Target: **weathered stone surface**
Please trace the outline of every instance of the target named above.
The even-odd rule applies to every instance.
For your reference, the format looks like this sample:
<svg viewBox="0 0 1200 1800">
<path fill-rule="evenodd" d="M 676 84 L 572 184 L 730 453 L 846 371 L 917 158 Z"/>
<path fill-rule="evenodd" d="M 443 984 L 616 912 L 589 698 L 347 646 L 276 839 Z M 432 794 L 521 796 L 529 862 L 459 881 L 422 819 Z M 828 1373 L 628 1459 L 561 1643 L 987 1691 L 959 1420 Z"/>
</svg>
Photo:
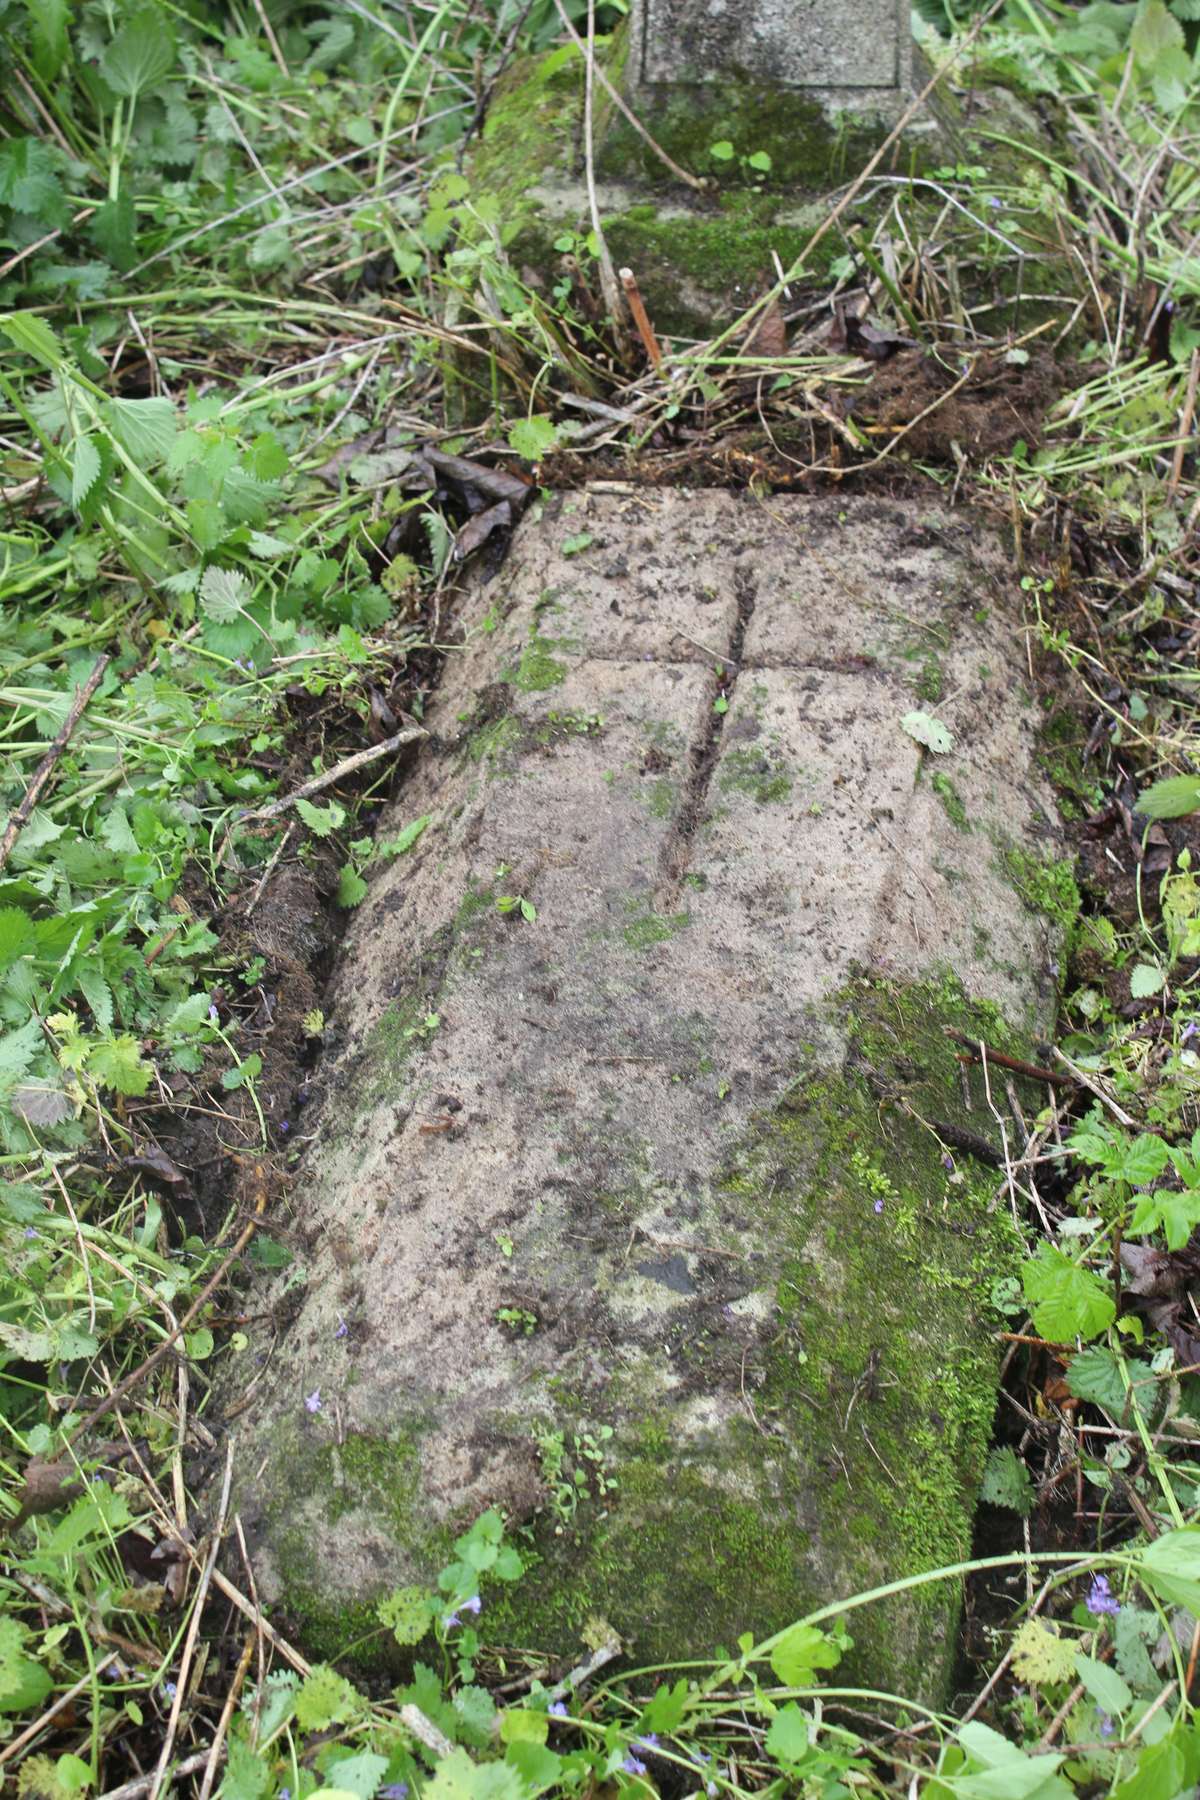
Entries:
<svg viewBox="0 0 1200 1800">
<path fill-rule="evenodd" d="M 831 92 L 867 89 L 898 90 L 908 81 L 911 61 L 911 28 L 908 11 L 893 0 L 641 0 L 634 19 L 639 35 L 640 79 L 649 84 L 687 84 L 748 80 L 770 87 L 805 88 Z"/>
<path fill-rule="evenodd" d="M 785 1623 L 806 1607 L 963 1554 L 992 1409 L 994 1360 L 985 1308 L 1007 1210 L 994 1208 L 997 1173 L 954 1149 L 954 1125 L 996 1131 L 980 1085 L 966 1115 L 948 1021 L 1018 1044 L 1051 1019 L 1058 931 L 1019 898 L 1012 872 L 1058 851 L 1002 553 L 977 522 L 870 501 L 632 491 L 570 495 L 524 523 L 497 579 L 472 587 L 429 723 L 434 737 L 380 827 L 381 839 L 430 814 L 417 845 L 376 874 L 347 938 L 311 1150 L 294 1200 L 307 1284 L 267 1364 L 239 1434 L 258 1579 L 331 1649 L 358 1636 L 374 1596 L 437 1570 L 450 1534 L 493 1503 L 531 1530 L 541 1563 L 489 1616 L 499 1640 L 571 1649 L 589 1612 L 604 1613 L 645 1657 L 694 1655 Z M 857 1628 L 863 1663 L 894 1688 L 936 1689 L 952 1637 L 956 1595 L 932 1589 Z M 556 1451 L 607 1425 L 605 1492 L 589 1477 L 577 1509 L 551 1506 L 545 1480 Z M 900 728 L 901 715 L 923 705 L 955 733 L 952 753 L 933 758 Z M 536 918 L 496 906 L 506 896 L 530 901 Z"/>
</svg>

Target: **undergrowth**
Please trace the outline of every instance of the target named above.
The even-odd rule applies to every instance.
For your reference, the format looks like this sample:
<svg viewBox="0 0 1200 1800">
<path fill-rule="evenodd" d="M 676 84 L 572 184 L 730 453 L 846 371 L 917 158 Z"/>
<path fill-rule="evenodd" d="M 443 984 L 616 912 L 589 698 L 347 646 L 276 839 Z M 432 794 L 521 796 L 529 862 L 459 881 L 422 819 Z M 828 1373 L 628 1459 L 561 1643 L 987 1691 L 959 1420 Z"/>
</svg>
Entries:
<svg viewBox="0 0 1200 1800">
<path fill-rule="evenodd" d="M 5 834 L 0 842 L 0 1474 L 0 1765 L 24 1796 L 157 1795 L 172 1779 L 232 1800 L 628 1794 L 922 1792 L 934 1800 L 1051 1800 L 1075 1791 L 1168 1800 L 1200 1779 L 1192 1689 L 1200 1644 L 1200 1318 L 1191 1295 L 1200 1267 L 1200 940 L 1196 400 L 1200 350 L 1197 4 L 1009 1 L 973 31 L 962 9 L 923 3 L 925 50 L 960 101 L 1002 84 L 1049 123 L 1036 141 L 996 128 L 980 160 L 915 175 L 885 161 L 865 179 L 823 282 L 798 265 L 757 305 L 755 330 L 674 346 L 648 368 L 603 319 L 602 239 L 582 225 L 544 285 L 508 260 L 505 228 L 462 155 L 506 60 L 559 38 L 555 4 L 450 0 L 407 6 L 0 0 L 1 579 Z M 490 1512 L 461 1537 L 438 1590 L 391 1595 L 373 1627 L 413 1652 L 412 1680 L 383 1698 L 304 1658 L 260 1613 L 207 1419 L 212 1369 L 242 1346 L 230 1274 L 241 1259 L 304 1274 L 272 1207 L 302 1133 L 305 1078 L 320 1051 L 320 970 L 377 857 L 411 850 L 425 821 L 380 845 L 372 821 L 435 680 L 444 593 L 457 563 L 506 530 L 531 491 L 603 472 L 629 479 L 729 480 L 759 491 L 817 481 L 936 486 L 1005 520 L 1028 609 L 1029 662 L 1046 695 L 1048 759 L 1076 837 L 1083 896 L 1043 1108 L 1009 1158 L 1003 1185 L 1028 1253 L 993 1283 L 1007 1376 L 981 1517 L 1002 1553 L 892 1585 L 965 1580 L 973 1631 L 956 1712 L 838 1686 L 838 1664 L 878 1595 L 843 1596 L 771 1640 L 715 1648 L 712 1663 L 620 1672 L 603 1620 L 569 1671 L 487 1639 L 489 1592 L 522 1576 L 523 1539 Z M 1041 369 L 1046 379 L 1015 428 L 967 436 L 953 406 Z M 888 410 L 880 383 L 889 364 L 913 373 L 908 410 Z M 461 428 L 465 391 L 484 422 Z"/>
</svg>

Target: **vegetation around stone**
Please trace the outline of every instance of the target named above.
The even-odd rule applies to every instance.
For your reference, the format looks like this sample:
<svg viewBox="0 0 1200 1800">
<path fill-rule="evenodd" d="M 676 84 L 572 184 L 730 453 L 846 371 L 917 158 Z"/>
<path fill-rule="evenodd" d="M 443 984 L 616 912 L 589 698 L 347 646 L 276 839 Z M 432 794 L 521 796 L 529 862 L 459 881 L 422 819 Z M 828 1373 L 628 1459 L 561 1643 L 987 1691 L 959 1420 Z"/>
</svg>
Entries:
<svg viewBox="0 0 1200 1800">
<path fill-rule="evenodd" d="M 1196 373 L 1200 370 L 1200 70 L 1194 0 L 1008 0 L 985 17 L 920 0 L 921 42 L 935 70 L 942 140 L 928 161 L 885 157 L 829 223 L 859 149 L 844 137 L 831 162 L 748 107 L 710 140 L 672 143 L 691 173 L 714 183 L 703 213 L 636 198 L 611 219 L 611 254 L 637 274 L 662 363 L 606 320 L 599 271 L 605 246 L 583 194 L 571 215 L 539 230 L 535 195 L 551 156 L 578 154 L 583 64 L 561 14 L 586 29 L 587 6 L 536 1 L 0 4 L 0 1769 L 30 1799 L 531 1800 L 533 1795 L 929 1794 L 929 1800 L 1174 1800 L 1200 1776 L 1200 1493 L 1194 1457 L 1200 1224 Z M 981 1056 L 1003 1122 L 1000 1168 L 947 1145 L 996 1211 L 965 1272 L 986 1288 L 1006 1373 L 983 1480 L 974 1560 L 946 1568 L 947 1522 L 929 1502 L 936 1445 L 889 1438 L 874 1497 L 901 1513 L 921 1569 L 876 1591 L 834 1594 L 769 1637 L 630 1668 L 604 1616 L 606 1584 L 654 1579 L 652 1542 L 563 1595 L 579 1651 L 552 1657 L 522 1606 L 535 1553 L 564 1566 L 582 1514 L 612 1505 L 607 1441 L 581 1422 L 542 1434 L 539 1538 L 488 1509 L 430 1548 L 441 1579 L 344 1615 L 324 1604 L 323 1542 L 297 1545 L 311 1574 L 310 1610 L 265 1614 L 232 1499 L 239 1411 L 253 1397 L 244 1269 L 279 1279 L 279 1324 L 303 1288 L 310 1251 L 287 1183 L 327 1033 L 324 984 L 345 917 L 430 822 L 417 815 L 389 841 L 373 824 L 402 777 L 444 647 L 448 589 L 459 561 L 495 554 L 487 506 L 599 480 L 744 486 L 763 497 L 798 486 L 970 503 L 1006 531 L 1027 607 L 1028 680 L 1045 719 L 1043 759 L 1072 815 L 1077 866 L 1011 865 L 1011 847 L 971 827 L 949 767 L 930 787 L 962 838 L 957 857 L 1006 858 L 1031 905 L 1071 927 L 1054 1044 L 1015 1044 L 977 1016 L 956 1022 L 967 1042 L 921 1037 L 931 1003 L 863 988 L 845 995 L 870 1061 Z M 968 1629 L 945 1651 L 950 1701 L 865 1687 L 844 1673 L 870 1644 L 885 1647 L 893 1591 L 962 1585 Z M 418 1447 L 347 1437 L 329 1458 L 347 1510 L 403 1517 Z M 386 1049 L 398 1064 L 433 1040 L 446 944 L 418 945 L 399 971 Z M 464 897 L 459 941 L 494 929 L 538 931 L 510 874 Z M 462 755 L 499 770 L 526 747 L 494 694 L 462 722 Z M 789 1547 L 751 1535 L 734 1500 L 724 1539 L 730 1583 L 768 1574 Z M 548 612 L 514 664 L 513 686 L 554 699 L 561 659 Z M 829 1180 L 877 1184 L 881 1201 L 904 1193 L 898 1173 L 830 1150 Z M 982 1445 L 987 1423 L 965 1365 L 945 1416 Z M 936 645 L 913 657 L 914 705 L 935 720 L 942 693 Z M 600 55 L 620 68 L 620 5 L 595 8 Z M 684 928 L 678 913 L 631 918 L 632 949 Z M 783 1157 L 799 1116 L 763 1120 L 761 1155 Z M 680 1530 L 709 1558 L 694 1494 L 679 1491 Z M 745 771 L 768 813 L 793 771 Z M 838 1096 L 848 1131 L 869 1093 Z M 784 182 L 814 191 L 780 217 Z"/>
</svg>

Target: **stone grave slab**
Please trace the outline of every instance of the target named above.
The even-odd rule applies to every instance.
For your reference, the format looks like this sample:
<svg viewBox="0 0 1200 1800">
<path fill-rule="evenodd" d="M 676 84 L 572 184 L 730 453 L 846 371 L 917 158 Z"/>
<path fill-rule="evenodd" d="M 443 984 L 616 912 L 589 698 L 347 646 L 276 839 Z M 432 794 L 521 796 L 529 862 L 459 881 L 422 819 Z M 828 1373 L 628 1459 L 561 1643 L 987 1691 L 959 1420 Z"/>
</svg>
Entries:
<svg viewBox="0 0 1200 1800">
<path fill-rule="evenodd" d="M 245 1360 L 254 1398 L 238 1420 L 241 1505 L 260 1586 L 327 1654 L 368 1630 L 380 1596 L 437 1573 L 452 1535 L 495 1505 L 525 1534 L 532 1573 L 485 1596 L 491 1640 L 572 1653 L 593 1614 L 609 1620 L 640 1661 L 694 1655 L 781 1627 L 812 1606 L 964 1555 L 994 1402 L 996 1355 L 987 1299 L 1008 1229 L 998 1170 L 962 1151 L 963 1131 L 1000 1143 L 981 1080 L 963 1075 L 947 1025 L 1022 1052 L 1053 1022 L 1059 928 L 1021 898 L 1031 866 L 1062 854 L 1050 793 L 1039 772 L 1015 586 L 991 530 L 964 515 L 873 500 L 629 489 L 563 495 L 523 522 L 499 574 L 468 586 L 422 753 L 379 824 L 382 843 L 427 817 L 414 847 L 379 864 L 345 941 L 294 1208 L 297 1267 L 251 1308 L 278 1306 Z M 937 1693 L 951 1659 L 959 1596 L 944 1586 L 857 1618 L 856 1667 L 896 1691 Z M 915 709 L 945 723 L 953 748 L 935 757 L 901 727 Z M 554 1472 L 583 1472 L 568 1503 Z"/>
</svg>

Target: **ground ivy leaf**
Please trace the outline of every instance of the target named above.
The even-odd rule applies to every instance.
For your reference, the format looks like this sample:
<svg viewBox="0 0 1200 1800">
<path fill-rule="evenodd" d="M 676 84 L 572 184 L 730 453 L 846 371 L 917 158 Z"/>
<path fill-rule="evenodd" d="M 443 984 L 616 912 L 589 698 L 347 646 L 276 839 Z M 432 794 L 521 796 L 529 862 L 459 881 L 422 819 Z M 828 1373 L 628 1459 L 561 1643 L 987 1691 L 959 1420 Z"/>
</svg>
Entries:
<svg viewBox="0 0 1200 1800">
<path fill-rule="evenodd" d="M 922 710 L 914 710 L 904 715 L 900 721 L 902 729 L 917 742 L 934 753 L 944 754 L 953 747 L 953 736 L 946 726 L 934 716 Z"/>
<path fill-rule="evenodd" d="M 789 1629 L 770 1652 L 771 1668 L 783 1685 L 791 1687 L 811 1685 L 815 1670 L 834 1668 L 840 1660 L 841 1652 L 837 1645 L 816 1627 L 797 1623 Z"/>
<path fill-rule="evenodd" d="M 476 1764 L 464 1750 L 457 1749 L 439 1761 L 435 1775 L 422 1789 L 422 1800 L 527 1800 L 527 1789 L 517 1769 L 504 1763 Z"/>
<path fill-rule="evenodd" d="M 1041 1685 L 1067 1682 L 1074 1680 L 1078 1654 L 1076 1641 L 1059 1636 L 1055 1630 L 1038 1619 L 1030 1618 L 1024 1622 L 1014 1636 L 1012 1644 L 1013 1669 L 1019 1680 Z"/>
<path fill-rule="evenodd" d="M 767 1751 L 777 1763 L 784 1766 L 797 1763 L 805 1757 L 809 1748 L 808 1720 L 800 1707 L 793 1702 L 780 1709 L 772 1721 L 766 1740 Z"/>
<path fill-rule="evenodd" d="M 136 399 L 115 398 L 108 401 L 104 415 L 113 435 L 138 467 L 144 469 L 161 462 L 168 457 L 178 434 L 177 418 L 173 403 L 166 396 Z"/>
<path fill-rule="evenodd" d="M 1032 1483 L 1026 1466 L 1011 1447 L 994 1447 L 989 1455 L 980 1490 L 980 1500 L 1026 1515 L 1031 1511 L 1033 1502 Z"/>
</svg>

